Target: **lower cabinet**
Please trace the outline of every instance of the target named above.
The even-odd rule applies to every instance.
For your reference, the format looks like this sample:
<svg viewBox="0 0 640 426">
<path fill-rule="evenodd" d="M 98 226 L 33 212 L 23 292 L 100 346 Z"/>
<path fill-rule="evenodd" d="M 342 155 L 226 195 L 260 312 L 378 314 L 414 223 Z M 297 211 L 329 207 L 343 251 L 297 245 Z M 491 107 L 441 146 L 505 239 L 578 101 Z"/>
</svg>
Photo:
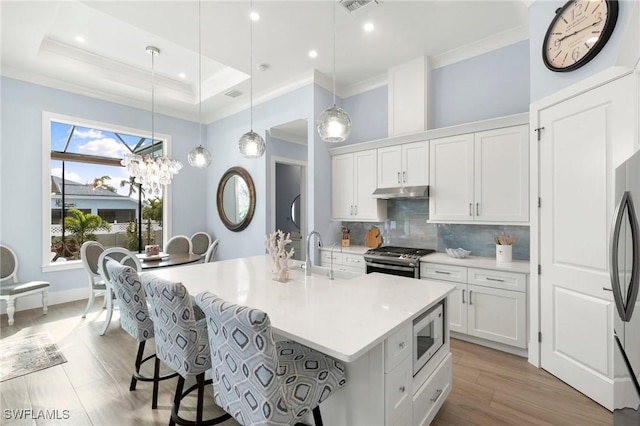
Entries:
<svg viewBox="0 0 640 426">
<path fill-rule="evenodd" d="M 527 315 L 526 274 L 475 268 L 471 268 L 454 265 L 425 263 L 421 264 L 421 278 L 448 281 L 456 285 L 456 290 L 449 296 L 448 311 L 448 318 L 451 331 L 461 333 L 520 348 L 527 348 Z"/>
<path fill-rule="evenodd" d="M 430 377 L 414 394 L 413 399 L 413 425 L 429 425 L 446 399 L 451 390 L 452 364 L 452 355 L 449 353 Z"/>
<path fill-rule="evenodd" d="M 334 249 L 332 254 L 330 249 L 324 248 L 320 248 L 321 256 L 321 267 L 330 267 L 333 263 L 333 269 L 336 271 L 352 272 L 364 274 L 366 273 L 366 267 L 363 256 L 362 254 L 344 251 L 340 251 L 340 248 Z M 333 255 L 333 261 L 331 260 Z"/>
</svg>

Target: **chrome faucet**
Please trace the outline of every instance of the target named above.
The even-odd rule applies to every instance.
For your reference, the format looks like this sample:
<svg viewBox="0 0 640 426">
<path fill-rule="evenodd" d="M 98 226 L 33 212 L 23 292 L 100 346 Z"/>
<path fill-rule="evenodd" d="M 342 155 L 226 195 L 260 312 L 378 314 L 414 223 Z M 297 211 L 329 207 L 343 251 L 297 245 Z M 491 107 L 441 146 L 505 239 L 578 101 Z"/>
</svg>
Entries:
<svg viewBox="0 0 640 426">
<path fill-rule="evenodd" d="M 330 252 L 330 269 L 328 272 L 328 279 L 330 280 L 334 280 L 333 265 L 333 251 L 336 245 L 336 243 L 332 244 Z"/>
<path fill-rule="evenodd" d="M 305 275 L 309 276 L 311 275 L 311 271 L 310 248 L 310 243 L 311 239 L 314 234 L 317 236 L 319 242 L 319 246 L 322 247 L 322 240 L 320 235 L 317 231 L 313 230 L 308 234 L 306 242 L 306 250 L 305 271 Z"/>
</svg>

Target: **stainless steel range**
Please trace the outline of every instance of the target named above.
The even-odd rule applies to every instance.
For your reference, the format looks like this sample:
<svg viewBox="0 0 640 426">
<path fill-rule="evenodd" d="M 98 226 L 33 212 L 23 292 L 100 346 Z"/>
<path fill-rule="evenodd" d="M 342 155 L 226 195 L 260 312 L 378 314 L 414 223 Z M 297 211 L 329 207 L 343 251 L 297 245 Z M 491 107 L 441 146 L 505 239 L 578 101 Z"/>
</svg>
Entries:
<svg viewBox="0 0 640 426">
<path fill-rule="evenodd" d="M 416 278 L 420 278 L 420 258 L 428 254 L 435 252 L 435 250 L 390 246 L 383 246 L 385 247 L 373 248 L 365 252 L 364 257 L 366 265 L 366 273 L 379 272 L 394 275 Z"/>
</svg>

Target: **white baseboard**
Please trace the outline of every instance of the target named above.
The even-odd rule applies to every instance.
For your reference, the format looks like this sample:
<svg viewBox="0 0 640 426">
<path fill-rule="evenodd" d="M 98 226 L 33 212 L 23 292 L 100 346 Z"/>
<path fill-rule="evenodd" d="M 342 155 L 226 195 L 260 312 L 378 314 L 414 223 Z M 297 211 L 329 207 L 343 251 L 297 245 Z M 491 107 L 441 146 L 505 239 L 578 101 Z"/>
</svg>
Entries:
<svg viewBox="0 0 640 426">
<path fill-rule="evenodd" d="M 77 288 L 69 290 L 55 292 L 49 291 L 48 295 L 47 304 L 49 306 L 85 299 L 86 301 L 89 296 L 89 288 Z M 20 311 L 39 308 L 42 308 L 42 300 L 41 293 L 38 293 L 28 296 L 17 298 L 15 302 L 16 311 Z M 6 303 L 2 303 L 0 307 L 0 314 L 6 314 Z M 101 299 L 98 303 L 102 303 Z"/>
<path fill-rule="evenodd" d="M 484 346 L 504 352 L 510 353 L 514 355 L 520 356 L 526 358 L 528 357 L 527 349 L 518 348 L 500 343 L 491 341 L 473 336 L 462 334 L 457 332 L 451 331 L 450 334 L 451 337 L 468 342 Z"/>
</svg>

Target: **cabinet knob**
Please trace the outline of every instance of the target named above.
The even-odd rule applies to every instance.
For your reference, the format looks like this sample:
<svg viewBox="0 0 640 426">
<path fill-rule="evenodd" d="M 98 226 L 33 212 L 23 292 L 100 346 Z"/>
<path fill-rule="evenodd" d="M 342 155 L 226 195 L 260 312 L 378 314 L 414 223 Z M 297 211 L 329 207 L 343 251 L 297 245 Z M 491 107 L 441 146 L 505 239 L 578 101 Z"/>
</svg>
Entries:
<svg viewBox="0 0 640 426">
<path fill-rule="evenodd" d="M 400 349 L 404 349 L 405 345 L 405 342 L 403 341 L 399 343 L 399 347 Z"/>
<path fill-rule="evenodd" d="M 405 391 L 405 386 L 400 386 L 399 389 L 400 393 L 404 393 Z"/>
</svg>

